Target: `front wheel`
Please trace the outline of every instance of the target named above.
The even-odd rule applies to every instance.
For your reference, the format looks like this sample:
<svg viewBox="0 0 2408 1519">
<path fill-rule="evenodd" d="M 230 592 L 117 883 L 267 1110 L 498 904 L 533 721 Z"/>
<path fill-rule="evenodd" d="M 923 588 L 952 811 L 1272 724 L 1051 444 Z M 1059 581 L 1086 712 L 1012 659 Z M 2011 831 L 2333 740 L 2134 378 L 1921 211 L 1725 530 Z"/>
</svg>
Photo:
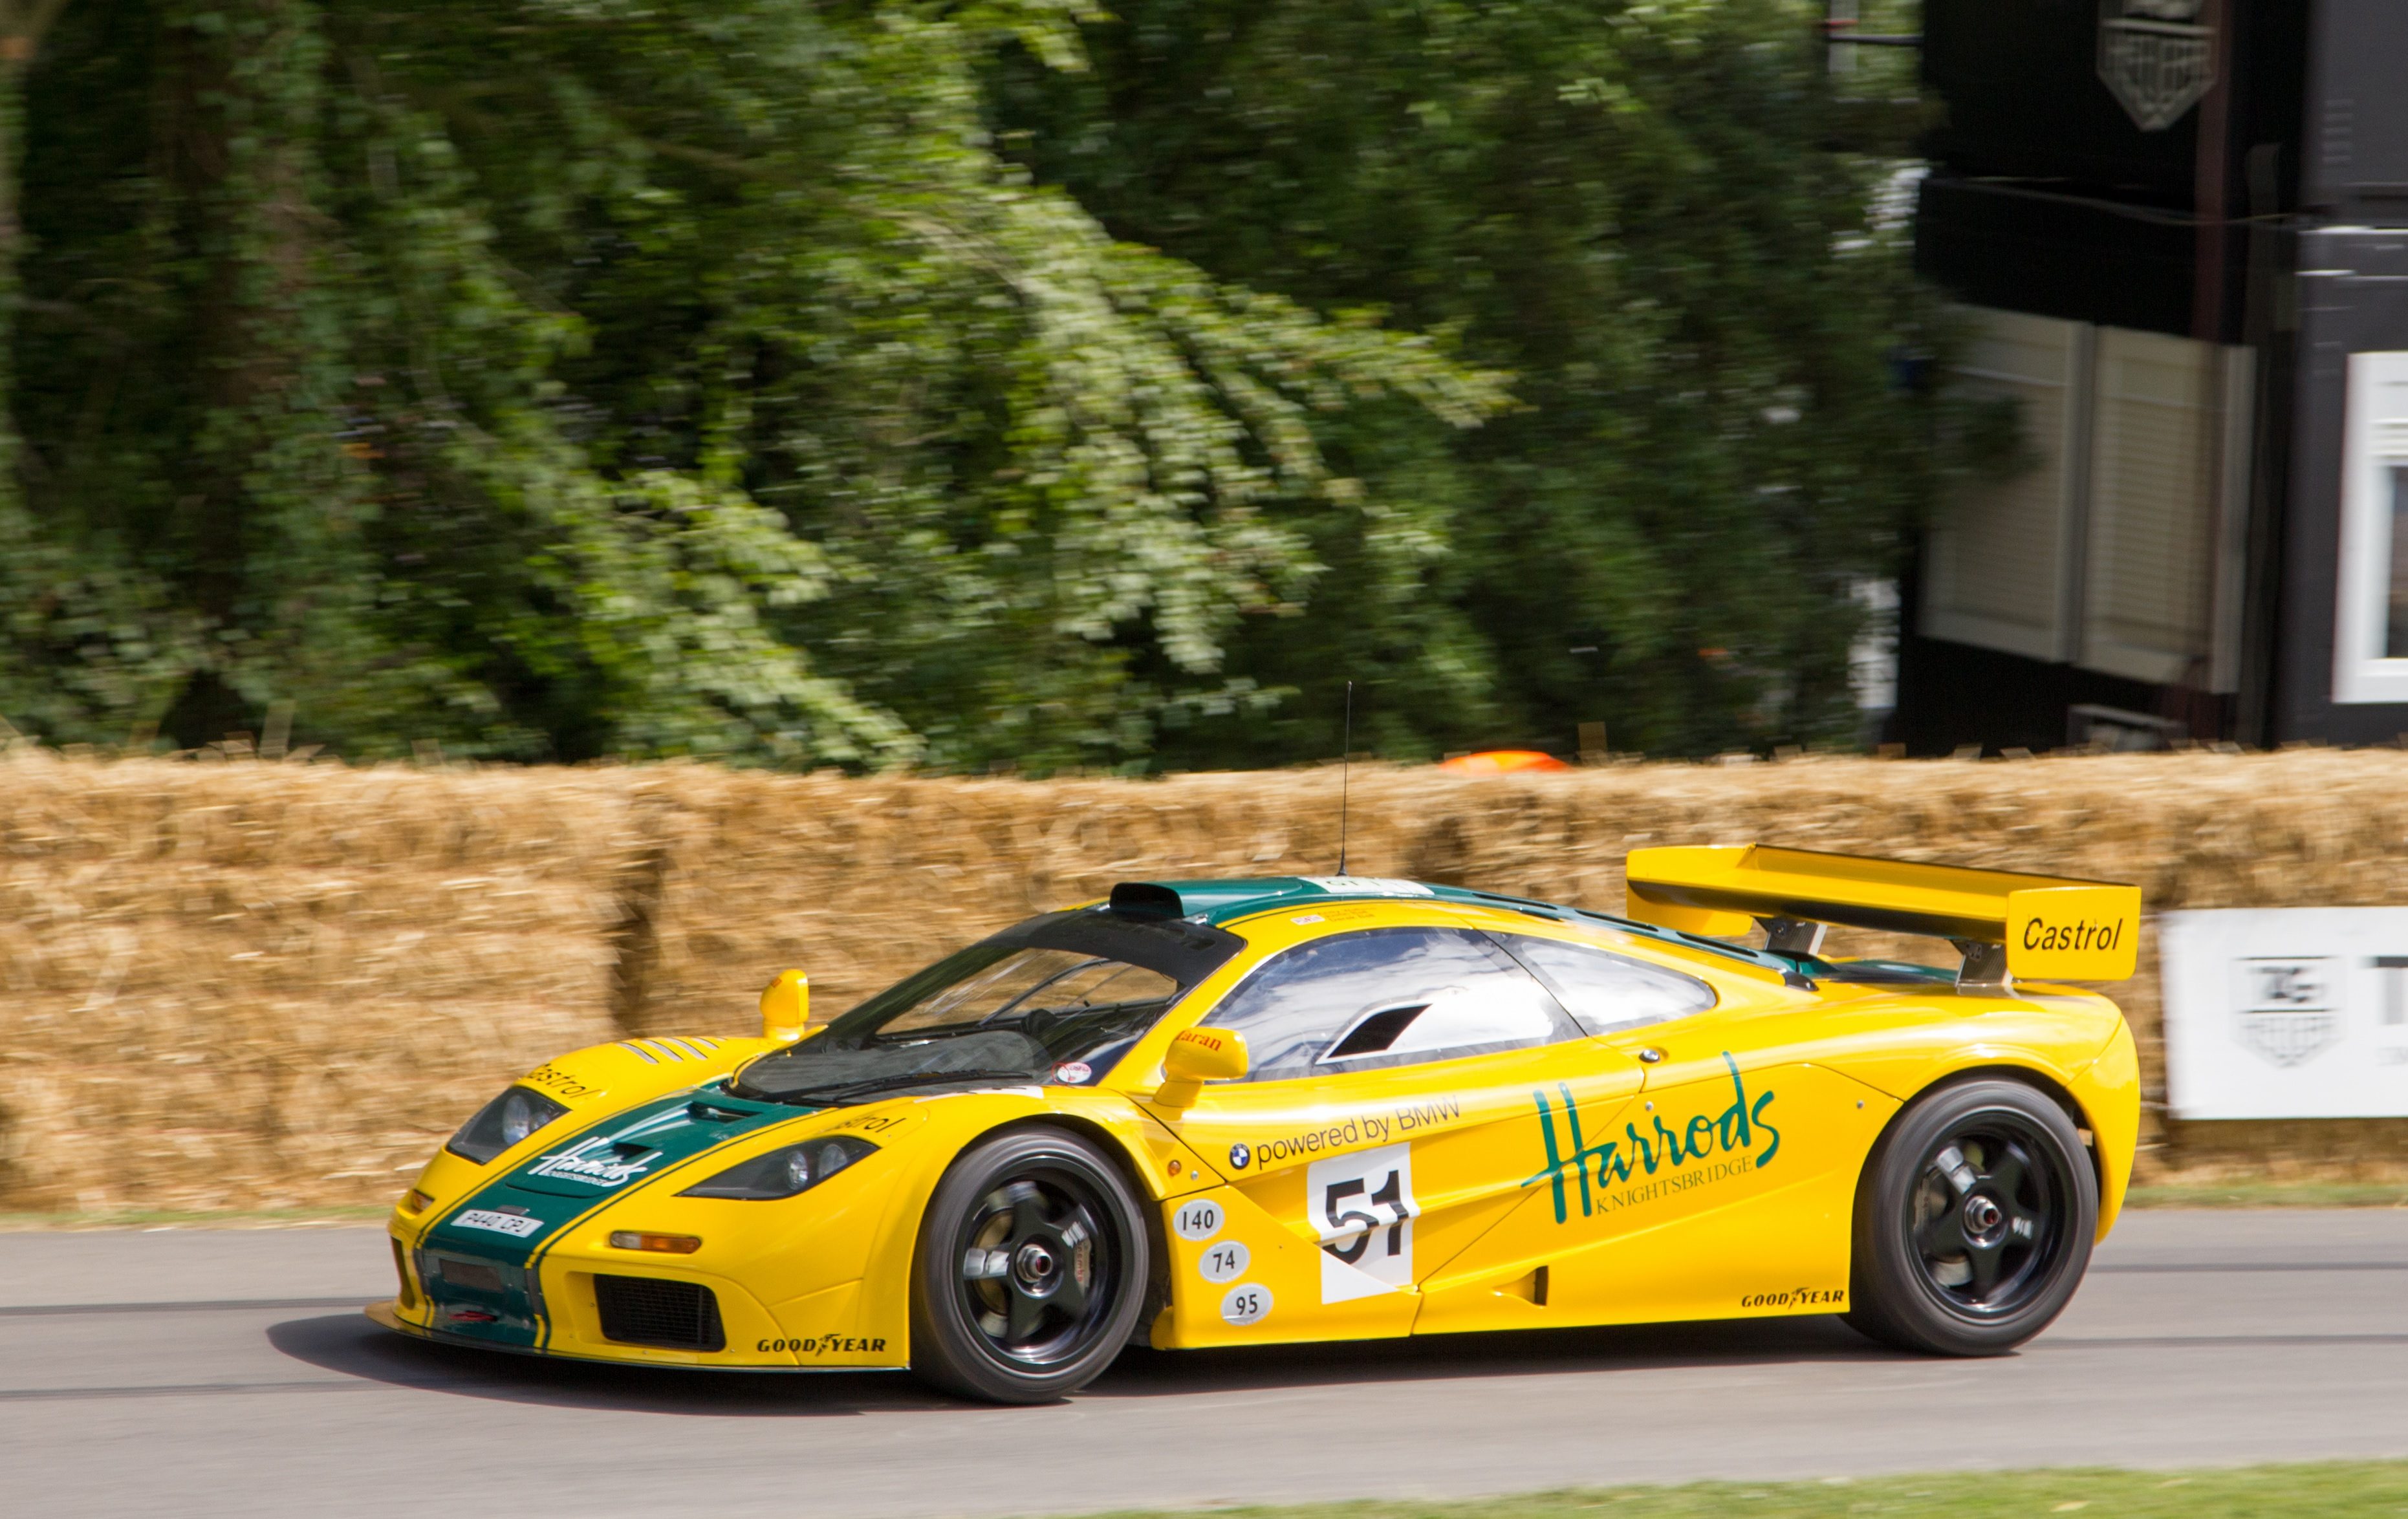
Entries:
<svg viewBox="0 0 2408 1519">
<path fill-rule="evenodd" d="M 2021 1082 L 1985 1079 L 1944 1088 L 1921 1098 L 1903 1113 L 1877 1151 L 1858 1189 L 1850 1323 L 1868 1336 L 1902 1348 L 1950 1355 L 2002 1354 L 2045 1329 L 2070 1301 L 2086 1270 L 2098 1224 L 2097 1181 L 2073 1123 L 2057 1103 Z"/>
<path fill-rule="evenodd" d="M 912 1269 L 912 1369 L 943 1391 L 998 1403 L 1036 1403 L 1064 1397 L 1101 1374 L 1127 1341 L 1142 1306 L 1148 1277 L 1148 1240 L 1136 1199 L 1117 1167 L 1090 1142 L 1068 1131 L 1048 1127 L 1010 1131 L 965 1151 L 939 1182 L 924 1217 Z"/>
</svg>

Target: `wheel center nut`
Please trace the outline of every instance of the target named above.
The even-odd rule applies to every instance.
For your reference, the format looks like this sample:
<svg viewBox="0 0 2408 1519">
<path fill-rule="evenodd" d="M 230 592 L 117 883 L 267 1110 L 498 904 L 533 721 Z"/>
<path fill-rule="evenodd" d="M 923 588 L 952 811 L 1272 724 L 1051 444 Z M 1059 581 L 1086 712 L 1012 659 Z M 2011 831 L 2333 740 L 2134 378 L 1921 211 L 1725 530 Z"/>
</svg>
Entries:
<svg viewBox="0 0 2408 1519">
<path fill-rule="evenodd" d="M 1023 1283 L 1033 1288 L 1050 1285 L 1057 1269 L 1057 1261 L 1042 1244 L 1033 1241 L 1024 1245 L 1014 1258 L 1014 1269 Z"/>
<path fill-rule="evenodd" d="M 2004 1217 L 2002 1210 L 1995 1200 L 1984 1195 L 1975 1195 L 1965 1201 L 1963 1216 L 1967 1232 L 1977 1239 L 1986 1237 L 1998 1229 Z"/>
</svg>

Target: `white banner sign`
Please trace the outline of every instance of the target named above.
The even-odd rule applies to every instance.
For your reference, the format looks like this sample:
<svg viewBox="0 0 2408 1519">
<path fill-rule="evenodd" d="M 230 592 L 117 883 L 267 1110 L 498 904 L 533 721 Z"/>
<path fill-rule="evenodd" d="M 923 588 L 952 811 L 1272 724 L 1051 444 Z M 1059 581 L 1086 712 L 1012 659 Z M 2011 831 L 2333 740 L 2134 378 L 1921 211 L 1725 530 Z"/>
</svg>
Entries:
<svg viewBox="0 0 2408 1519">
<path fill-rule="evenodd" d="M 2182 1119 L 2408 1116 L 2408 907 L 2179 910 L 2162 916 L 2160 939 L 2170 1107 Z"/>
</svg>

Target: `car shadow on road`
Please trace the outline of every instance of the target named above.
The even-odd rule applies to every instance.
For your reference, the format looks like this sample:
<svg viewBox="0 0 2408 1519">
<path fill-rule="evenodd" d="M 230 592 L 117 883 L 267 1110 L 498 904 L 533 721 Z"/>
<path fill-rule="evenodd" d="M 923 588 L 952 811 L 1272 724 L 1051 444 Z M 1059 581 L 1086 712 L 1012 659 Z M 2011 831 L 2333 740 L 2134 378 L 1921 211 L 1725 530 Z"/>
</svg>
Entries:
<svg viewBox="0 0 2408 1519">
<path fill-rule="evenodd" d="M 269 1326 L 265 1335 L 278 1353 L 328 1371 L 398 1387 L 526 1404 L 704 1416 L 846 1416 L 875 1410 L 956 1407 L 906 1376 L 891 1372 L 776 1373 L 627 1366 L 551 1359 L 417 1340 L 382 1328 L 360 1314 L 337 1314 L 287 1320 Z"/>
<path fill-rule="evenodd" d="M 1873 1345 L 1832 1316 L 1441 1335 L 1409 1339 L 1174 1352 L 1132 1349 L 1081 1396 L 1155 1397 L 1214 1391 L 1254 1391 L 1325 1385 L 1519 1376 L 1600 1374 L 1698 1367 L 1780 1365 L 1809 1361 L 1899 1359 L 1899 1354 Z"/>
<path fill-rule="evenodd" d="M 1419 1339 L 1176 1352 L 1132 1349 L 1077 1398 L 1144 1397 L 1354 1384 L 1540 1375 L 1598 1375 L 1677 1368 L 1734 1367 L 1899 1358 L 1864 1340 L 1832 1316 L 1430 1337 Z M 337 1374 L 417 1390 L 520 1403 L 705 1416 L 820 1417 L 921 1411 L 964 1412 L 965 1406 L 893 1372 L 739 1372 L 559 1361 L 415 1340 L 381 1328 L 358 1314 L 290 1319 L 267 1328 L 269 1344 L 284 1355 Z"/>
</svg>

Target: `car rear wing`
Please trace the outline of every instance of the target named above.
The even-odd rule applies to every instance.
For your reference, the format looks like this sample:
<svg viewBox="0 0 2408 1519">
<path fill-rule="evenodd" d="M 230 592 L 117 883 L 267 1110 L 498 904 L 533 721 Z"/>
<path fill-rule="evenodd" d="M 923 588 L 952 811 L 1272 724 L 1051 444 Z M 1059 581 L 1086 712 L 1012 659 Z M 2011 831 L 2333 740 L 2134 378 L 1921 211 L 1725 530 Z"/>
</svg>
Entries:
<svg viewBox="0 0 2408 1519">
<path fill-rule="evenodd" d="M 2138 886 L 1956 867 L 1927 865 L 1754 845 L 1631 850 L 1626 863 L 1628 917 L 1689 934 L 1729 938 L 1760 924 L 1777 952 L 1816 953 L 1826 924 L 1938 937 L 1953 940 L 1965 957 L 1959 986 L 2003 991 L 2014 977 L 2049 980 L 2104 981 L 2127 979 L 2135 971 L 2141 897 Z"/>
</svg>

